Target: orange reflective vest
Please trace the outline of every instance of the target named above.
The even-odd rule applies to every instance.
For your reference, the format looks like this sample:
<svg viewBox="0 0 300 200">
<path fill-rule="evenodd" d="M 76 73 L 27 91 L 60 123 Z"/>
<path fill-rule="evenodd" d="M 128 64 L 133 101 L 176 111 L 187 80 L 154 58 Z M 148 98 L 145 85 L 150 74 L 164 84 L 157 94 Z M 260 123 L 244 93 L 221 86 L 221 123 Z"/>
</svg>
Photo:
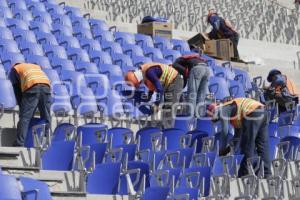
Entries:
<svg viewBox="0 0 300 200">
<path fill-rule="evenodd" d="M 159 66 L 162 70 L 162 74 L 160 77 L 160 81 L 163 86 L 163 87 L 167 88 L 173 81 L 178 74 L 178 73 L 175 69 L 168 65 L 159 63 L 146 63 L 141 66 L 141 70 L 143 74 L 145 84 L 149 89 L 151 91 L 155 91 L 155 87 L 154 86 L 146 77 L 146 73 L 148 69 L 152 67 Z"/>
<path fill-rule="evenodd" d="M 228 105 L 234 103 L 237 105 L 237 112 L 235 116 L 231 118 L 230 122 L 234 128 L 241 128 L 242 126 L 242 122 L 243 118 L 247 116 L 253 112 L 255 110 L 260 107 L 263 107 L 263 104 L 255 100 L 247 98 L 237 98 L 223 104 L 225 105 L 223 106 Z"/>
<path fill-rule="evenodd" d="M 33 86 L 37 84 L 45 84 L 49 86 L 50 86 L 50 82 L 48 78 L 43 71 L 42 71 L 40 66 L 33 64 L 26 63 L 22 63 L 14 66 L 14 68 L 20 77 L 21 87 L 22 92 L 23 92 L 29 89 Z"/>
<path fill-rule="evenodd" d="M 297 87 L 295 86 L 294 82 L 290 80 L 290 79 L 286 77 L 286 85 L 288 90 L 290 94 L 294 95 L 299 96 L 299 91 Z"/>
</svg>

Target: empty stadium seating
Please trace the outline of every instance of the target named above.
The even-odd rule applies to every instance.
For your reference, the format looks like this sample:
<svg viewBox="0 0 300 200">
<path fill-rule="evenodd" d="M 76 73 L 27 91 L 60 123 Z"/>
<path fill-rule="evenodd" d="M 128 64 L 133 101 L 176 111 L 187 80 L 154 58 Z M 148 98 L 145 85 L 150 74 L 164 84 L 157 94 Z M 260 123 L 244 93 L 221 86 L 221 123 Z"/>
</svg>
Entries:
<svg viewBox="0 0 300 200">
<path fill-rule="evenodd" d="M 232 198 L 278 198 L 300 198 L 298 174 L 299 121 L 300 116 L 298 107 L 286 115 L 291 116 L 287 122 L 284 114 L 270 116 L 270 155 L 273 160 L 273 178 L 267 180 L 253 174 L 248 177 L 256 181 L 237 178 L 237 170 L 243 156 L 238 154 L 224 157 L 218 155 L 219 131 L 219 124 L 203 118 L 197 119 L 187 119 L 183 116 L 177 116 L 174 128 L 162 130 L 158 127 L 144 126 L 137 128 L 137 124 L 141 126 L 141 118 L 145 116 L 145 122 L 156 122 L 141 112 L 138 104 L 125 96 L 122 90 L 134 90 L 129 86 L 124 84 L 124 73 L 137 68 L 144 63 L 153 61 L 170 64 L 179 56 L 192 53 L 186 41 L 175 39 L 169 39 L 117 31 L 117 27 L 109 27 L 104 20 L 94 18 L 82 14 L 78 8 L 48 0 L 0 0 L 0 56 L 2 63 L 0 67 L 0 119 L 6 113 L 17 113 L 17 104 L 13 89 L 8 77 L 12 65 L 17 62 L 29 62 L 39 64 L 51 80 L 52 90 L 52 107 L 53 118 L 69 117 L 70 121 L 62 123 L 57 122 L 53 127 L 52 136 L 43 135 L 42 126 L 34 126 L 30 129 L 26 145 L 30 150 L 0 147 L 0 199 L 39 199 L 60 199 L 61 195 L 75 198 L 88 197 L 93 194 L 100 195 L 98 199 L 114 198 L 114 195 L 127 195 L 147 200 L 154 199 L 198 199 L 203 197 L 214 198 L 228 197 Z M 209 90 L 214 100 L 220 101 L 229 97 L 248 97 L 254 88 L 251 80 L 247 72 L 234 67 L 229 63 L 218 64 L 213 58 L 203 55 L 207 60 L 212 73 L 209 82 Z M 286 17 L 276 4 L 271 7 L 269 3 L 260 1 L 245 2 L 231 0 L 224 5 L 214 2 L 220 13 L 225 13 L 228 7 L 236 11 L 240 7 L 254 10 L 259 7 L 260 2 L 272 19 Z M 248 12 L 236 20 L 242 35 L 251 38 L 270 38 L 267 33 L 256 36 L 257 30 L 247 31 L 246 20 L 255 17 L 257 13 Z M 204 14 L 210 4 L 206 1 L 190 2 L 197 11 Z M 274 192 L 274 183 L 276 177 L 280 182 L 275 190 L 288 183 L 293 190 L 283 192 L 279 194 Z M 280 172 L 279 165 L 275 162 L 282 162 L 288 166 L 288 172 L 277 177 Z M 200 18 L 190 29 L 205 30 L 204 24 Z M 275 27 L 288 28 L 287 19 L 269 26 Z M 273 39 L 289 43 L 287 38 L 282 39 L 274 35 Z M 249 184 L 253 184 L 256 190 L 251 194 Z M 258 192 L 263 187 L 265 194 Z M 187 7 L 185 1 L 180 6 Z M 269 12 L 275 8 L 275 13 Z M 232 18 L 232 12 L 227 14 Z M 270 108 L 270 113 L 276 109 Z M 97 1 L 102 5 L 104 1 Z M 228 181 L 219 181 L 223 178 Z M 124 121 L 128 127 L 123 126 Z"/>
</svg>

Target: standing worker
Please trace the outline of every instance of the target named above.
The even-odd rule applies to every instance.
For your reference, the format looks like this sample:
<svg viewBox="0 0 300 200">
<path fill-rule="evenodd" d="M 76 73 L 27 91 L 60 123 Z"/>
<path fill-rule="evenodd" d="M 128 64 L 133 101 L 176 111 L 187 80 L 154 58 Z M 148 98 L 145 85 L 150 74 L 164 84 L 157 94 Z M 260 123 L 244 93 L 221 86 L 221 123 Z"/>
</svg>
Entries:
<svg viewBox="0 0 300 200">
<path fill-rule="evenodd" d="M 46 131 L 49 131 L 51 121 L 50 116 L 51 94 L 50 86 L 50 82 L 48 78 L 38 65 L 26 63 L 18 63 L 13 66 L 10 72 L 9 77 L 12 83 L 19 108 L 19 121 L 17 127 L 17 136 L 16 140 L 13 145 L 16 146 L 24 146 L 24 142 L 26 137 L 31 119 L 32 119 L 37 108 L 39 109 L 41 117 L 46 123 Z"/>
<path fill-rule="evenodd" d="M 173 68 L 171 66 L 159 63 L 148 63 L 141 65 L 140 69 L 135 71 L 130 71 L 125 75 L 125 80 L 133 84 L 137 88 L 141 83 L 143 81 L 150 91 L 150 95 L 152 95 L 154 91 L 158 93 L 155 104 L 153 108 L 154 112 L 158 112 L 159 105 L 161 104 L 163 99 L 164 99 L 162 114 L 163 128 L 172 128 L 174 119 L 173 120 L 172 106 L 179 102 L 181 95 L 183 87 L 183 79 L 181 75 Z"/>
<path fill-rule="evenodd" d="M 205 110 L 204 105 L 207 92 L 208 88 L 208 80 L 210 76 L 210 71 L 207 64 L 204 59 L 201 58 L 199 54 L 192 54 L 188 55 L 185 55 L 176 59 L 174 63 L 173 62 L 173 67 L 183 76 L 184 80 L 184 88 L 187 83 L 187 100 L 190 104 L 192 106 L 188 112 L 189 115 L 201 117 L 205 116 Z"/>
<path fill-rule="evenodd" d="M 240 59 L 238 49 L 239 35 L 235 28 L 234 27 L 229 21 L 224 19 L 225 18 L 220 17 L 214 9 L 210 9 L 207 17 L 207 21 L 212 27 L 213 28 L 211 32 L 207 34 L 210 39 L 216 39 L 214 40 L 221 39 L 230 39 L 233 44 L 234 56 L 234 57 L 238 62 Z"/>
<path fill-rule="evenodd" d="M 229 121 L 235 129 L 235 138 L 240 138 L 240 144 L 241 152 L 244 156 L 240 166 L 239 173 L 239 178 L 248 174 L 247 159 L 253 157 L 256 149 L 258 155 L 263 162 L 264 166 L 264 176 L 267 177 L 271 175 L 271 166 L 269 152 L 268 120 L 268 115 L 264 108 L 263 104 L 259 102 L 252 99 L 246 98 L 236 98 L 223 104 L 218 106 L 215 104 L 211 104 L 208 108 L 209 114 L 214 121 L 220 120 L 222 125 L 222 129 L 220 137 L 220 154 L 226 155 L 230 150 L 230 146 L 234 146 L 232 142 L 228 145 L 227 137 L 229 126 Z"/>
</svg>

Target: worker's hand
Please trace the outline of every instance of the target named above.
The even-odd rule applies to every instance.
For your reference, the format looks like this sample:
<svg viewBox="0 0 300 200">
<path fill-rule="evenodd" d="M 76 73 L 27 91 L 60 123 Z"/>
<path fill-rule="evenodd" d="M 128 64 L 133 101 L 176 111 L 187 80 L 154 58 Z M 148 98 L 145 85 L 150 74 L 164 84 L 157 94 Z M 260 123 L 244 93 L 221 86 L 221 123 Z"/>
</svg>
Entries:
<svg viewBox="0 0 300 200">
<path fill-rule="evenodd" d="M 231 149 L 230 146 L 225 147 L 227 148 L 221 149 L 219 151 L 219 156 L 226 156 L 229 152 L 230 154 Z"/>
</svg>

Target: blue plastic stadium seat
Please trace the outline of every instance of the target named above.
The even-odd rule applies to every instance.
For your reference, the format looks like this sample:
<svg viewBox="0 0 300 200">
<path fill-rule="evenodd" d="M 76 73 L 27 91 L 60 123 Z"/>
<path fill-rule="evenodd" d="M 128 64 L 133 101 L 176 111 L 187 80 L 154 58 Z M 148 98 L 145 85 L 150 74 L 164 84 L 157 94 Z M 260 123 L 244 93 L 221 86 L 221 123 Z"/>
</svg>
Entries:
<svg viewBox="0 0 300 200">
<path fill-rule="evenodd" d="M 101 44 L 106 41 L 112 42 L 114 41 L 114 37 L 112 33 L 110 31 L 106 31 L 98 29 L 94 29 L 92 30 L 94 38 L 94 39 L 98 40 Z"/>
<path fill-rule="evenodd" d="M 32 13 L 34 19 L 33 19 L 34 21 L 48 24 L 50 26 L 52 25 L 52 21 L 53 22 L 50 14 L 46 12 L 40 11 L 34 11 L 33 14 Z"/>
<path fill-rule="evenodd" d="M 99 101 L 100 100 L 106 99 L 111 90 L 110 83 L 107 76 L 102 74 L 85 74 L 85 79 L 88 87 L 92 89 L 96 99 Z"/>
<path fill-rule="evenodd" d="M 66 51 L 63 47 L 58 45 L 54 45 L 44 44 L 43 47 L 44 52 L 46 56 L 50 59 L 59 58 L 67 59 L 68 58 L 67 55 Z"/>
<path fill-rule="evenodd" d="M 1 64 L 0 66 L 0 79 L 7 79 L 6 73 L 3 66 Z"/>
<path fill-rule="evenodd" d="M 111 82 L 114 82 L 111 80 L 115 77 L 120 77 L 117 79 L 121 81 L 125 79 L 123 79 L 123 74 L 120 66 L 116 65 L 106 64 L 100 64 L 99 67 L 99 71 L 104 74 L 107 74 Z"/>
<path fill-rule="evenodd" d="M 134 67 L 138 67 L 143 64 L 150 62 L 152 62 L 152 59 L 148 57 L 140 56 L 133 56 L 132 59 Z"/>
<path fill-rule="evenodd" d="M 52 69 L 47 69 L 43 68 L 43 70 L 46 74 L 47 76 L 51 81 L 51 85 L 59 84 L 61 83 L 60 78 L 57 72 L 58 71 L 56 71 Z"/>
<path fill-rule="evenodd" d="M 30 63 L 34 63 L 40 66 L 42 67 L 40 68 L 47 69 L 51 69 L 51 65 L 47 57 L 38 55 L 34 55 L 28 54 L 29 55 L 25 55 L 25 58 L 26 62 Z"/>
<path fill-rule="evenodd" d="M 139 34 L 135 34 L 135 36 L 136 44 L 140 46 L 144 49 L 147 47 L 154 47 L 153 41 L 151 37 L 149 35 Z"/>
<path fill-rule="evenodd" d="M 3 39 L 14 39 L 13 36 L 12 32 L 10 31 L 11 30 L 5 27 L 0 27 L 0 38 Z"/>
<path fill-rule="evenodd" d="M 72 166 L 74 154 L 75 142 L 73 141 L 61 141 L 57 142 L 53 142 L 49 148 L 43 153 L 42 158 L 42 168 L 45 170 L 60 170 L 67 171 L 72 170 Z"/>
<path fill-rule="evenodd" d="M 0 177 L 0 199 L 6 199 L 21 200 L 22 198 L 21 192 L 20 190 L 20 186 L 18 182 L 14 176 L 6 175 L 2 174 Z"/>
<path fill-rule="evenodd" d="M 1 17 L 0 18 L 0 27 L 3 27 L 1 28 L 6 27 L 6 19 Z"/>
<path fill-rule="evenodd" d="M 175 50 L 168 49 L 164 49 L 162 52 L 163 55 L 165 59 L 167 59 L 173 62 L 179 57 L 181 56 L 181 53 L 179 51 Z"/>
<path fill-rule="evenodd" d="M 228 88 L 227 83 L 225 79 L 220 77 L 210 77 L 209 82 L 209 92 L 214 94 L 214 97 L 218 100 L 223 100 L 225 98 L 230 96 L 230 93 Z"/>
<path fill-rule="evenodd" d="M 240 82 L 233 80 L 228 80 L 228 86 L 229 84 L 228 90 L 229 88 L 230 96 L 231 96 L 235 98 L 247 97 L 246 96 L 246 94 L 243 86 Z"/>
<path fill-rule="evenodd" d="M 140 171 L 139 179 L 138 180 L 136 185 L 134 185 L 135 192 L 136 191 L 138 191 L 142 182 L 143 176 L 145 176 L 146 177 L 145 182 L 145 186 L 146 188 L 150 186 L 149 179 L 149 164 L 147 163 L 136 161 L 129 161 L 128 164 L 127 169 L 130 170 L 135 169 L 139 169 Z M 128 195 L 128 190 L 127 183 L 126 179 L 124 175 L 122 175 L 120 181 L 120 190 L 118 194 L 124 195 Z M 132 182 L 133 182 L 138 178 L 136 174 L 131 174 L 130 177 Z"/>
<path fill-rule="evenodd" d="M 297 160 L 298 158 L 297 159 L 297 154 L 298 148 L 300 144 L 300 138 L 293 136 L 287 136 L 283 138 L 279 141 L 282 142 L 288 141 L 289 142 L 289 146 L 287 150 L 285 155 L 285 159 L 293 160 Z"/>
<path fill-rule="evenodd" d="M 29 22 L 29 21 L 33 20 L 33 18 L 31 12 L 27 10 L 19 9 L 13 9 L 14 18 L 15 18 Z"/>
<path fill-rule="evenodd" d="M 100 44 L 97 40 L 85 38 L 80 38 L 79 41 L 82 49 L 84 49 L 88 52 L 93 51 L 91 50 L 101 51 L 102 49 Z"/>
<path fill-rule="evenodd" d="M 197 119 L 197 121 L 196 130 L 199 131 L 206 133 L 209 135 L 214 135 L 216 132 L 214 123 L 210 120 L 212 119 L 206 118 L 201 118 Z"/>
<path fill-rule="evenodd" d="M 121 68 L 124 74 L 125 73 L 126 73 L 131 70 L 134 70 L 133 64 L 131 59 L 130 56 L 123 54 L 115 54 L 113 55 L 112 56 L 113 62 L 115 65 L 119 65 Z"/>
<path fill-rule="evenodd" d="M 27 7 L 25 1 L 21 0 L 20 1 L 16 0 L 9 0 L 7 1 L 10 8 L 13 9 L 20 9 L 27 10 Z"/>
<path fill-rule="evenodd" d="M 186 133 L 190 131 L 194 128 L 194 118 L 190 117 L 186 115 L 177 115 L 175 119 L 174 129 L 175 128 L 180 129 L 186 132 Z"/>
<path fill-rule="evenodd" d="M 90 151 L 89 158 L 85 164 L 85 167 L 88 168 L 92 165 L 92 157 L 94 151 L 95 153 L 95 164 L 101 164 L 105 155 L 105 153 L 107 149 L 108 146 L 107 143 L 94 143 L 89 145 L 90 147 Z M 87 158 L 86 157 L 86 155 L 83 155 L 83 159 Z"/>
<path fill-rule="evenodd" d="M 20 19 L 12 18 L 7 18 L 6 21 L 7 27 L 11 29 L 11 30 L 16 28 L 25 30 L 29 30 L 29 29 L 28 25 L 29 26 L 28 22 L 26 22 Z"/>
<path fill-rule="evenodd" d="M 2 61 L 2 65 L 4 66 L 6 72 L 9 72 L 12 66 L 13 65 L 17 63 L 21 63 L 26 61 L 25 60 L 24 56 L 20 53 L 9 52 L 5 52 L 3 53 L 2 53 L 1 57 Z"/>
<path fill-rule="evenodd" d="M 84 74 L 80 72 L 73 71 L 67 70 L 62 70 L 60 74 L 60 76 L 61 80 L 66 82 L 67 83 L 72 85 L 67 85 L 70 96 L 78 95 L 78 94 L 82 93 L 81 88 L 82 87 L 87 87 L 86 80 L 85 82 Z"/>
<path fill-rule="evenodd" d="M 77 26 L 73 28 L 73 34 L 76 38 L 80 39 L 83 38 L 92 39 L 93 37 L 91 32 L 90 29 L 79 27 Z"/>
<path fill-rule="evenodd" d="M 70 47 L 75 48 L 81 48 L 79 43 L 78 39 L 72 36 L 66 36 L 60 35 L 62 36 L 57 37 L 57 39 L 59 43 L 59 45 L 63 46 L 65 49 L 72 48 Z"/>
<path fill-rule="evenodd" d="M 235 74 L 233 70 L 229 68 L 215 65 L 216 66 L 212 66 L 213 71 L 215 76 L 220 77 L 222 77 L 226 79 L 234 80 L 235 76 Z"/>
<path fill-rule="evenodd" d="M 133 44 L 125 44 L 124 46 L 123 44 L 123 48 L 122 46 L 124 54 L 130 55 L 131 59 L 134 56 L 144 56 L 143 50 L 142 50 L 140 46 Z"/>
<path fill-rule="evenodd" d="M 280 143 L 280 139 L 279 137 L 271 136 L 269 138 L 269 142 L 270 148 L 269 146 L 270 152 L 270 159 L 273 160 L 276 158 L 277 145 Z"/>
<path fill-rule="evenodd" d="M 28 193 L 28 195 L 26 195 L 26 199 L 29 200 L 34 200 L 38 198 L 43 199 L 51 200 L 52 199 L 50 191 L 47 184 L 41 181 L 36 180 L 31 178 L 25 177 L 20 177 L 20 181 L 25 191 L 32 191 L 36 190 L 36 193 Z"/>
<path fill-rule="evenodd" d="M 166 49 L 173 49 L 173 46 L 170 40 L 169 39 L 158 36 L 154 36 L 153 38 L 153 42 L 155 47 L 161 49 L 161 51 L 165 50 Z"/>
<path fill-rule="evenodd" d="M 44 44 L 54 45 L 58 45 L 58 43 L 55 37 L 55 36 L 50 33 L 40 32 L 40 31 L 36 33 L 36 36 L 38 43 L 43 45 Z"/>
<path fill-rule="evenodd" d="M 77 16 L 73 17 L 75 16 L 71 17 L 73 27 L 75 28 L 76 27 L 90 30 L 90 26 L 89 21 L 85 18 L 81 16 L 79 16 L 75 17 Z"/>
<path fill-rule="evenodd" d="M 52 33 L 57 37 L 57 40 L 61 35 L 68 36 L 73 36 L 73 31 L 72 27 L 66 26 L 59 24 L 52 24 L 52 31 L 53 29 Z"/>
<path fill-rule="evenodd" d="M 183 187 L 179 187 L 174 190 L 174 195 L 178 195 L 189 194 L 189 200 L 193 200 L 198 199 L 199 193 L 199 189 L 197 188 L 191 188 Z"/>
<path fill-rule="evenodd" d="M 82 17 L 81 13 L 79 8 L 75 7 L 68 6 L 64 6 L 65 14 L 71 17 L 71 18 L 78 17 Z"/>
<path fill-rule="evenodd" d="M 91 194 L 115 194 L 118 192 L 118 188 L 119 180 L 121 169 L 121 163 L 108 163 L 106 164 L 100 164 L 96 165 L 95 169 L 92 173 L 88 174 L 87 181 L 87 192 Z"/>
<path fill-rule="evenodd" d="M 98 123 L 90 123 L 79 126 L 77 129 L 77 135 L 80 134 L 82 134 L 82 145 L 87 146 L 85 145 L 90 145 L 92 144 L 101 142 L 101 140 L 104 141 L 107 133 L 107 129 L 108 129 L 106 125 Z"/>
<path fill-rule="evenodd" d="M 171 38 L 171 42 L 173 45 L 173 49 L 176 50 L 180 51 L 183 55 L 186 52 L 190 52 L 190 48 L 188 43 L 186 43 L 188 42 L 184 40 L 172 39 Z"/>
<path fill-rule="evenodd" d="M 47 33 L 51 33 L 51 28 L 53 27 L 50 27 L 47 23 L 35 21 L 31 21 L 29 25 L 30 30 L 34 31 L 35 33 L 36 34 L 40 32 Z"/>
<path fill-rule="evenodd" d="M 152 199 L 159 200 L 163 200 L 167 199 L 167 198 L 169 191 L 169 187 L 150 187 L 146 188 L 145 192 L 142 197 L 141 199 L 144 200 L 148 200 Z"/>
<path fill-rule="evenodd" d="M 125 32 L 114 32 L 115 42 L 117 42 L 122 46 L 126 45 L 127 44 L 135 44 L 135 38 L 133 34 Z"/>
<path fill-rule="evenodd" d="M 244 87 L 245 89 L 245 91 L 251 90 L 252 88 L 251 80 L 249 74 L 245 71 L 240 69 L 234 68 L 233 69 L 233 70 L 235 74 L 235 80 L 239 81 Z"/>
<path fill-rule="evenodd" d="M 62 123 L 56 126 L 54 131 L 53 132 L 52 142 L 59 141 L 63 141 L 70 140 L 72 137 L 74 133 L 75 127 L 73 124 L 67 123 Z"/>
<path fill-rule="evenodd" d="M 105 21 L 99 19 L 95 19 L 91 18 L 87 21 L 89 21 L 90 26 L 92 30 L 97 30 L 108 31 L 109 29 L 109 28 Z"/>
<path fill-rule="evenodd" d="M 8 8 L 8 4 L 6 0 L 0 0 L 0 3 L 1 7 L 5 7 Z"/>
<path fill-rule="evenodd" d="M 46 8 L 45 8 L 44 4 L 38 1 L 37 2 L 33 1 L 28 1 L 26 2 L 28 10 L 32 11 L 33 12 L 39 11 L 40 12 L 46 12 Z"/>
<path fill-rule="evenodd" d="M 4 52 L 9 52 L 20 53 L 20 51 L 17 44 L 14 40 L 10 39 L 0 39 L 0 56 L 1 58 L 1 53 Z"/>
<path fill-rule="evenodd" d="M 12 30 L 12 31 L 14 38 L 18 43 L 23 40 L 24 41 L 30 42 L 37 43 L 35 36 L 33 32 L 28 30 L 24 30 L 16 28 Z"/>
<path fill-rule="evenodd" d="M 27 55 L 27 54 L 43 56 L 44 54 L 41 44 L 40 46 L 38 43 L 25 41 L 24 40 L 19 42 L 19 48 L 21 52 L 23 55 Z"/>
<path fill-rule="evenodd" d="M 151 58 L 151 59 L 160 58 L 158 59 L 163 59 L 163 55 L 160 49 L 152 47 L 145 47 L 143 48 L 144 52 L 144 55 Z"/>
<path fill-rule="evenodd" d="M 0 10 L 0 17 L 7 18 L 12 18 L 13 16 L 12 12 L 11 11 L 8 7 L 3 7 L 3 6 L 1 3 Z"/>
<path fill-rule="evenodd" d="M 112 144 L 111 144 L 113 148 L 122 145 L 127 144 L 134 141 L 132 140 L 134 139 L 132 130 L 128 129 L 130 128 L 115 127 L 113 128 L 108 129 L 107 136 L 107 137 L 110 141 L 111 136 L 112 138 Z"/>
<path fill-rule="evenodd" d="M 59 84 L 55 83 L 52 79 L 51 83 L 53 83 L 52 88 L 53 92 L 52 97 L 52 101 L 51 110 L 55 113 L 62 115 L 67 114 L 71 115 L 73 112 L 72 106 L 70 101 L 70 97 L 66 86 L 63 84 Z"/>
<path fill-rule="evenodd" d="M 64 9 L 56 3 L 47 2 L 49 3 L 44 3 L 45 6 L 47 10 L 52 16 L 59 15 L 64 15 L 65 13 Z"/>
<path fill-rule="evenodd" d="M 140 150 L 151 149 L 155 147 L 152 147 L 152 139 L 158 139 L 162 137 L 162 134 L 160 129 L 155 127 L 146 127 L 137 131 L 136 136 L 136 138 L 139 138 L 139 148 Z"/>
<path fill-rule="evenodd" d="M 119 43 L 107 41 L 102 41 L 101 43 L 102 49 L 103 51 L 108 52 L 109 52 L 110 55 L 117 54 L 122 54 L 123 52 L 123 51 Z"/>
<path fill-rule="evenodd" d="M 0 104 L 2 104 L 4 109 L 7 110 L 12 110 L 16 105 L 16 100 L 14 92 L 12 85 L 10 81 L 5 79 L 0 79 L 0 93 L 1 91 L 0 100 Z"/>
<path fill-rule="evenodd" d="M 89 56 L 87 52 L 84 50 L 80 48 L 77 48 L 69 47 L 67 51 L 68 58 L 74 62 L 79 61 L 81 61 L 90 62 Z"/>
<path fill-rule="evenodd" d="M 163 136 L 163 144 L 164 144 L 168 145 L 166 147 L 167 150 L 175 150 L 181 148 L 181 137 L 185 135 L 186 134 L 183 130 L 172 128 L 168 129 L 166 129 L 162 130 Z M 166 140 L 166 144 L 165 142 Z"/>
<path fill-rule="evenodd" d="M 92 74 L 98 74 L 99 72 L 96 64 L 94 63 L 92 63 L 84 61 L 76 61 L 75 63 L 76 71 L 83 72 L 81 73 L 87 74 L 85 73 Z"/>
<path fill-rule="evenodd" d="M 109 53 L 107 52 L 95 50 L 91 50 L 93 51 L 89 51 L 89 54 L 91 62 L 93 62 L 97 64 L 98 67 L 101 64 L 112 64 L 112 59 Z"/>
<path fill-rule="evenodd" d="M 72 27 L 72 23 L 70 18 L 68 17 L 70 16 L 65 15 L 56 14 L 52 15 L 52 18 L 53 24 L 60 24 L 66 26 Z"/>
</svg>

